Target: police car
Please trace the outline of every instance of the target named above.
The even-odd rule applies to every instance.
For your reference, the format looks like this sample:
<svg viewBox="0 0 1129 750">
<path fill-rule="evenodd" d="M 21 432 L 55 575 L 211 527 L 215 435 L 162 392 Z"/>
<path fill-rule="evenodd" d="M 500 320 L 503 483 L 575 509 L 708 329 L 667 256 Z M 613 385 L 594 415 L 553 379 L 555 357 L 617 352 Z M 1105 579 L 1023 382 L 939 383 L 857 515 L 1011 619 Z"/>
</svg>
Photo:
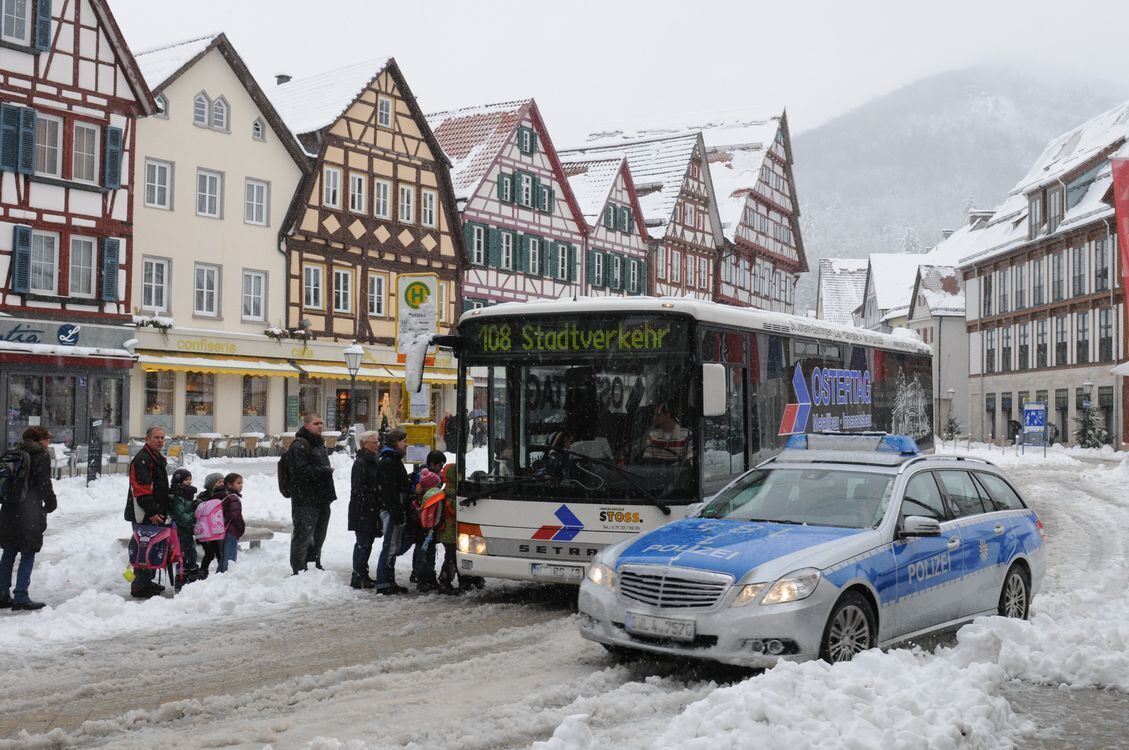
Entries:
<svg viewBox="0 0 1129 750">
<path fill-rule="evenodd" d="M 980 459 L 919 454 L 913 440 L 899 435 L 794 435 L 785 451 L 735 480 L 694 515 L 603 550 L 590 566 L 579 595 L 580 633 L 614 652 L 637 650 L 696 657 L 744 666 L 767 667 L 781 659 L 843 661 L 866 649 L 906 641 L 989 614 L 1025 619 L 1046 568 L 1043 525 L 998 468 Z"/>
</svg>

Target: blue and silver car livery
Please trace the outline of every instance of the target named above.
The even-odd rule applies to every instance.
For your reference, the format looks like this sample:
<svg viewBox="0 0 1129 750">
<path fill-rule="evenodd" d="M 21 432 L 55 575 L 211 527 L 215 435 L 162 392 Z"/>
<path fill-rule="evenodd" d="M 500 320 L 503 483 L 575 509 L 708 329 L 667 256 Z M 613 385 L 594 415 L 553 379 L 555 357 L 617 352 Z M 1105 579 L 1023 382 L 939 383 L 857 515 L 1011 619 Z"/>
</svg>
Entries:
<svg viewBox="0 0 1129 750">
<path fill-rule="evenodd" d="M 696 515 L 606 549 L 594 561 L 580 590 L 580 634 L 613 650 L 631 649 L 697 657 L 746 666 L 769 666 L 780 659 L 845 661 L 863 649 L 904 641 L 988 614 L 1025 618 L 1046 570 L 1042 524 L 997 467 L 983 460 L 919 455 L 888 439 L 870 451 L 789 450 L 735 480 Z"/>
</svg>

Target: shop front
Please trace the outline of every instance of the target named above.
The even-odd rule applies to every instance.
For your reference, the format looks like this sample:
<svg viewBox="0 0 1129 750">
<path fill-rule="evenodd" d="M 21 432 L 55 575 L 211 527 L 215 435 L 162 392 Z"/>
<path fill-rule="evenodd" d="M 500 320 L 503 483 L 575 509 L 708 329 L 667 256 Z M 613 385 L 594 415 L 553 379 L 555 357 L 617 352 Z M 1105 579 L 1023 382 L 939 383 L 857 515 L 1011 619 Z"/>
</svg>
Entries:
<svg viewBox="0 0 1129 750">
<path fill-rule="evenodd" d="M 287 382 L 287 429 L 293 431 L 301 425 L 302 415 L 312 411 L 323 415 L 328 429 L 346 434 L 351 425 L 359 424 L 363 430 L 383 430 L 411 421 L 439 423 L 444 416 L 455 411 L 457 372 L 452 355 L 441 352 L 435 356 L 434 365 L 427 368 L 423 393 L 416 395 L 414 408 L 404 391 L 404 364 L 397 362 L 395 353 L 384 347 L 364 347 L 365 354 L 356 376 L 355 397 L 350 374 L 344 362 L 345 343 L 310 342 L 296 344 L 292 351 L 292 363 L 300 372 L 299 378 Z"/>
<path fill-rule="evenodd" d="M 284 430 L 286 402 L 286 380 L 298 378 L 300 373 L 289 360 L 289 344 L 263 336 L 234 334 L 181 332 L 164 332 L 140 329 L 138 333 L 138 362 L 133 372 L 134 418 L 130 424 L 132 435 L 141 435 L 151 427 L 161 426 L 169 435 L 188 437 L 209 436 L 254 436 L 275 435 Z"/>
<path fill-rule="evenodd" d="M 118 442 L 128 418 L 129 371 L 135 359 L 127 347 L 134 335 L 132 327 L 88 324 L 76 321 L 40 320 L 0 317 L 0 407 L 8 418 L 3 437 L 5 447 L 17 442 L 27 426 L 40 425 L 51 431 L 54 440 L 72 448 L 90 441 L 89 426 L 92 419 L 102 419 L 103 442 Z"/>
</svg>

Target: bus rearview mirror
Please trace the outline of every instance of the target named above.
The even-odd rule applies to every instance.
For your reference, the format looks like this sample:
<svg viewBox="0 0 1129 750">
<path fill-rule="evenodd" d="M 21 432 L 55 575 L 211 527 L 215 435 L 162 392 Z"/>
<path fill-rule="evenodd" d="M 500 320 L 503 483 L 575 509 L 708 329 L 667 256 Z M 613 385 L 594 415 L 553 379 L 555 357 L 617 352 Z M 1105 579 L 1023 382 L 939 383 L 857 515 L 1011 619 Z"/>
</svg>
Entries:
<svg viewBox="0 0 1129 750">
<path fill-rule="evenodd" d="M 723 365 L 715 363 L 705 363 L 703 367 L 702 381 L 703 393 L 703 417 L 716 417 L 726 414 L 726 405 L 727 385 L 726 370 Z"/>
</svg>

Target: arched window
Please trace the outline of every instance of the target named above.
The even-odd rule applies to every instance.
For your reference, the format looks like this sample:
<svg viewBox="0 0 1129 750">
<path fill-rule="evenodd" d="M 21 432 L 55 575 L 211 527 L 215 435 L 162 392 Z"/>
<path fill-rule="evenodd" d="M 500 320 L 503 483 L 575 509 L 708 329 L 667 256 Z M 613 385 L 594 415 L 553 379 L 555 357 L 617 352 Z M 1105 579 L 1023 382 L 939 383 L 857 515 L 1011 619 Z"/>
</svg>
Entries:
<svg viewBox="0 0 1129 750">
<path fill-rule="evenodd" d="M 194 107 L 193 116 L 195 125 L 208 126 L 209 122 L 209 116 L 210 104 L 207 96 L 202 93 L 198 93 L 194 99 Z"/>
<path fill-rule="evenodd" d="M 229 114 L 227 101 L 221 97 L 212 103 L 211 120 L 211 128 L 219 130 L 228 130 L 228 122 Z"/>
<path fill-rule="evenodd" d="M 265 141 L 265 126 L 263 120 L 258 118 L 253 122 L 252 129 L 252 135 L 254 140 Z"/>
<path fill-rule="evenodd" d="M 167 98 L 162 94 L 158 94 L 155 98 L 156 107 L 158 116 L 164 117 L 168 117 L 168 105 Z"/>
</svg>

